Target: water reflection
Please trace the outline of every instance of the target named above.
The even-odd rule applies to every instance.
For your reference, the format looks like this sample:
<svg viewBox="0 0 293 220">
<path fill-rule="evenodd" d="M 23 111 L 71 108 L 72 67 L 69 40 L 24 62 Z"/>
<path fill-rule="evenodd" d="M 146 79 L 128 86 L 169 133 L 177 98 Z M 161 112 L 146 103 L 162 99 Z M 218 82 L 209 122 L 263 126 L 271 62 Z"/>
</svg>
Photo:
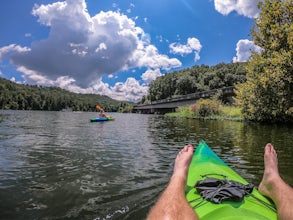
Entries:
<svg viewBox="0 0 293 220">
<path fill-rule="evenodd" d="M 197 144 L 201 140 L 205 140 L 219 155 L 227 163 L 248 180 L 257 185 L 262 175 L 263 165 L 263 149 L 266 142 L 271 142 L 276 146 L 279 156 L 281 174 L 289 183 L 293 184 L 293 175 L 290 169 L 292 165 L 293 151 L 292 126 L 273 126 L 227 121 L 208 121 L 166 118 L 162 116 L 130 114 L 112 114 L 117 119 L 111 122 L 97 123 L 89 123 L 89 118 L 94 117 L 96 113 L 32 112 L 3 111 L 0 115 L 0 219 L 144 219 L 148 210 L 166 185 L 172 172 L 174 159 L 179 149 L 187 143 Z"/>
</svg>

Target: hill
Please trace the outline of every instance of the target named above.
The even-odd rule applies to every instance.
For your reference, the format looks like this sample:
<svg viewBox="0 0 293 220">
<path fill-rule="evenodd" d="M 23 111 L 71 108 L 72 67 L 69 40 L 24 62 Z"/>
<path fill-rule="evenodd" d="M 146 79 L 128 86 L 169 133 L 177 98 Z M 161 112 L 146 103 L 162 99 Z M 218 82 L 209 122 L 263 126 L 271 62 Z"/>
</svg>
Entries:
<svg viewBox="0 0 293 220">
<path fill-rule="evenodd" d="M 45 87 L 33 85 L 26 85 L 18 84 L 4 78 L 0 78 L 0 109 L 23 110 L 38 110 L 59 111 L 63 109 L 71 109 L 74 111 L 94 111 L 97 104 L 103 107 L 105 111 L 109 111 L 114 112 L 118 111 L 121 112 L 128 112 L 132 110 L 132 104 L 128 102 L 118 101 L 106 96 L 93 94 L 79 94 L 68 91 L 60 88 L 54 87 Z"/>
</svg>

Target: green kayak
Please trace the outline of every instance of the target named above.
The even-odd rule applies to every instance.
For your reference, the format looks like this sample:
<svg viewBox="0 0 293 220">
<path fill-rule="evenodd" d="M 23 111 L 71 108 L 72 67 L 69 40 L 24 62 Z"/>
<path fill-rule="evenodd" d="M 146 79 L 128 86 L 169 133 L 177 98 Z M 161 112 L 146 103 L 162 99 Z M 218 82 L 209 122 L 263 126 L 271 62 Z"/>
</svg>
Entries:
<svg viewBox="0 0 293 220">
<path fill-rule="evenodd" d="M 108 121 L 112 121 L 116 118 L 110 117 L 106 117 L 108 118 L 104 117 L 100 117 L 98 118 L 90 118 L 90 122 L 99 122 Z"/>
<path fill-rule="evenodd" d="M 228 220 L 236 219 L 263 220 L 272 220 L 277 219 L 277 215 L 274 204 L 269 200 L 258 192 L 258 191 L 255 187 L 250 195 L 246 195 L 242 201 L 238 202 L 225 201 L 219 204 L 213 203 L 202 198 L 194 187 L 197 181 L 205 179 L 204 177 L 207 176 L 214 178 L 231 180 L 239 182 L 245 185 L 249 183 L 229 167 L 214 153 L 203 140 L 198 146 L 194 154 L 189 168 L 186 192 L 186 197 L 191 206 L 192 206 L 201 220 L 219 220 L 223 219 Z"/>
</svg>

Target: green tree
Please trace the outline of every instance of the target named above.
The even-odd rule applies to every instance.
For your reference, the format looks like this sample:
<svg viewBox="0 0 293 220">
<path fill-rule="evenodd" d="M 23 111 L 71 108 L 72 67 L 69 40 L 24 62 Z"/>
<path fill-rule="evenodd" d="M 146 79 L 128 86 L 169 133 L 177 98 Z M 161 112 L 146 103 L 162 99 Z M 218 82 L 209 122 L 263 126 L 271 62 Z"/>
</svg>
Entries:
<svg viewBox="0 0 293 220">
<path fill-rule="evenodd" d="M 182 95 L 188 94 L 196 92 L 196 85 L 195 78 L 189 75 L 186 75 L 185 73 L 185 75 L 179 78 L 176 83 L 176 87 L 175 94 Z"/>
<path fill-rule="evenodd" d="M 247 82 L 237 85 L 236 90 L 236 99 L 241 106 L 245 117 L 250 120 L 278 122 L 279 121 L 293 121 L 293 93 L 293 64 L 293 4 L 292 0 L 265 0 L 259 4 L 260 12 L 260 16 L 256 20 L 252 33 L 253 39 L 256 45 L 260 46 L 262 50 L 260 54 L 254 53 L 251 60 L 246 67 L 247 73 Z"/>
<path fill-rule="evenodd" d="M 215 89 L 217 89 L 229 86 L 233 86 L 237 82 L 241 82 L 245 81 L 246 77 L 246 71 L 244 68 L 245 63 L 231 63 L 229 64 L 221 63 L 211 67 L 204 65 L 198 66 L 194 66 L 190 68 L 165 74 L 159 77 L 155 80 L 151 82 L 149 88 L 148 95 L 141 100 L 141 103 L 145 103 L 162 99 L 169 98 L 175 95 L 182 95 Z"/>
</svg>

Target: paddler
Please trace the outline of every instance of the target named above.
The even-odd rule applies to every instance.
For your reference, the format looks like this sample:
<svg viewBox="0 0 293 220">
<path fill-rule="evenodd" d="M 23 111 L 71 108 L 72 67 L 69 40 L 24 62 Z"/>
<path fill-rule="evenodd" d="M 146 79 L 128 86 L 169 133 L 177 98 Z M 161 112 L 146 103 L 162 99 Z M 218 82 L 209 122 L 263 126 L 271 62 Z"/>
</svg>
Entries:
<svg viewBox="0 0 293 220">
<path fill-rule="evenodd" d="M 103 108 L 98 105 L 96 105 L 96 110 L 100 111 L 99 112 L 99 117 L 104 118 L 109 118 L 109 116 L 105 114 L 105 112 Z"/>
<path fill-rule="evenodd" d="M 184 191 L 186 182 L 189 165 L 191 161 L 193 153 L 193 146 L 189 144 L 184 147 L 177 155 L 175 162 L 173 174 L 167 187 L 149 213 L 147 220 L 167 219 L 178 220 L 186 219 L 191 220 L 197 220 L 198 216 L 188 203 L 185 197 L 185 191 Z M 286 183 L 279 175 L 277 154 L 272 144 L 268 143 L 265 148 L 264 155 L 264 174 L 261 182 L 259 186 L 259 192 L 272 199 L 276 206 L 279 220 L 293 220 L 293 211 L 292 207 L 293 201 L 293 188 Z"/>
</svg>

